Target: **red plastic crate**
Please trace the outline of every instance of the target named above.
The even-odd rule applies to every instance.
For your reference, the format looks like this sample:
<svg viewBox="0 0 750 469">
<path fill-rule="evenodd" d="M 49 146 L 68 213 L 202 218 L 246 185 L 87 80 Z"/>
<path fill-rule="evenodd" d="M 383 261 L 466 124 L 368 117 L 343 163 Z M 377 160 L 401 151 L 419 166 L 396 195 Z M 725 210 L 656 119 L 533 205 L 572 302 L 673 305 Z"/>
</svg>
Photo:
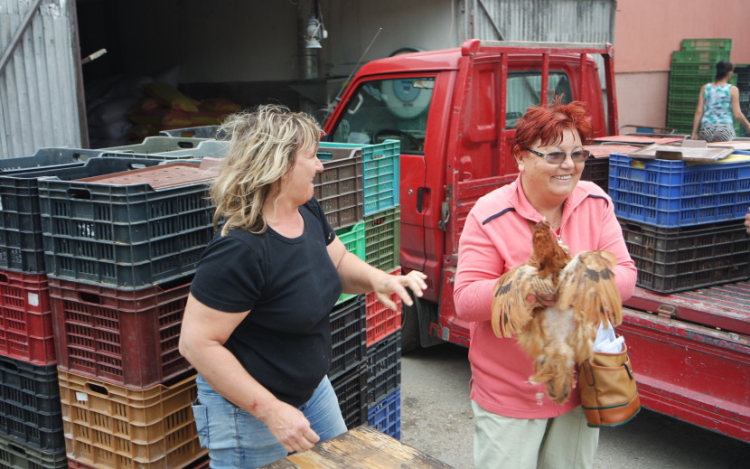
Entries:
<svg viewBox="0 0 750 469">
<path fill-rule="evenodd" d="M 396 293 L 392 294 L 391 298 L 397 305 L 397 311 L 391 310 L 378 301 L 375 293 L 368 293 L 366 296 L 366 330 L 367 340 L 366 344 L 368 347 L 400 329 L 402 321 L 402 300 Z M 392 275 L 401 275 L 401 268 L 400 266 L 389 273 Z"/>
<path fill-rule="evenodd" d="M 28 274 L 0 269 L 0 354 L 22 361 L 40 365 L 56 364 L 55 342 L 47 276 L 43 274 Z"/>
<path fill-rule="evenodd" d="M 75 373 L 132 389 L 142 389 L 159 384 L 193 369 L 179 352 L 178 347 L 180 329 L 192 277 L 185 277 L 179 281 L 134 291 L 113 289 L 99 286 L 50 278 L 49 283 L 59 369 Z"/>
</svg>

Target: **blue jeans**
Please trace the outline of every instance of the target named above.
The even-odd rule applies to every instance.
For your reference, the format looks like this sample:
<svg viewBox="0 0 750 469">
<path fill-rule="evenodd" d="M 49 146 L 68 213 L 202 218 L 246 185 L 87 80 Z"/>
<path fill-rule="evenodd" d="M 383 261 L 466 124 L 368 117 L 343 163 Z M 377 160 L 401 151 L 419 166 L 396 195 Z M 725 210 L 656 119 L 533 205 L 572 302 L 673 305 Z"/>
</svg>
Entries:
<svg viewBox="0 0 750 469">
<path fill-rule="evenodd" d="M 199 374 L 196 379 L 198 391 L 198 398 L 192 407 L 201 446 L 209 449 L 210 465 L 212 469 L 247 469 L 260 467 L 284 458 L 289 454 L 271 433 L 266 425 L 251 414 L 228 401 L 210 387 Z M 312 428 L 320 437 L 321 442 L 345 433 L 347 429 L 341 413 L 337 397 L 329 380 L 326 376 L 315 391 L 311 399 L 299 408 L 310 422 Z"/>
</svg>

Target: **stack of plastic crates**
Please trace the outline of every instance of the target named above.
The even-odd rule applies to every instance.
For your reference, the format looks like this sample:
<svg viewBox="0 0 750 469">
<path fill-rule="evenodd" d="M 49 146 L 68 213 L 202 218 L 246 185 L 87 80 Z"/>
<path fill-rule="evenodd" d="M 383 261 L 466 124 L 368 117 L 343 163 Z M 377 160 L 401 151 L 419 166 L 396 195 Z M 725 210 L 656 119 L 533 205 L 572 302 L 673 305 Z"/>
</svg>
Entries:
<svg viewBox="0 0 750 469">
<path fill-rule="evenodd" d="M 50 176 L 70 179 L 129 169 L 132 160 L 98 159 L 100 152 L 91 150 L 56 148 L 45 148 L 30 156 L 0 160 L 0 200 L 2 207 L 0 214 L 0 468 L 67 467 L 67 461 L 57 367 L 58 359 L 56 352 L 49 282 L 45 263 L 38 182 L 39 177 Z M 157 161 L 139 160 L 138 165 L 157 164 Z"/>
<path fill-rule="evenodd" d="M 732 39 L 683 39 L 681 46 L 681 50 L 673 52 L 672 57 L 669 85 L 667 127 L 673 128 L 679 133 L 690 134 L 692 131 L 693 119 L 697 105 L 701 88 L 705 84 L 714 81 L 717 62 L 730 60 Z M 732 78 L 731 83 L 736 83 L 736 78 Z M 739 130 L 738 123 L 735 130 Z"/>
<path fill-rule="evenodd" d="M 687 163 L 681 160 L 635 159 L 617 153 L 610 155 L 609 193 L 615 205 L 615 212 L 620 222 L 628 249 L 638 269 L 637 285 L 646 289 L 662 293 L 670 293 L 750 279 L 750 242 L 744 226 L 744 216 L 750 203 L 750 156 L 732 155 L 718 163 L 710 164 Z"/>
<path fill-rule="evenodd" d="M 321 203 L 329 220 L 347 249 L 375 267 L 393 274 L 400 274 L 399 260 L 400 224 L 399 187 L 400 145 L 398 141 L 387 141 L 381 144 L 368 145 L 321 142 L 318 156 L 323 160 L 325 170 L 316 180 L 315 196 Z M 400 438 L 400 343 L 401 301 L 395 294 L 392 298 L 398 306 L 397 311 L 386 309 L 373 294 L 354 296 L 343 293 L 332 314 L 333 363 L 329 374 L 338 397 L 343 415 L 349 428 L 366 423 L 394 437 Z M 341 195 L 358 193 L 358 208 L 353 209 L 355 197 Z M 353 173 L 348 165 L 348 161 L 354 161 L 357 169 Z"/>
<path fill-rule="evenodd" d="M 213 235 L 213 207 L 208 199 L 208 183 L 216 174 L 193 163 L 179 162 L 167 163 L 133 155 L 121 155 L 116 158 L 97 158 L 87 161 L 78 177 L 41 177 L 37 179 L 40 214 L 54 332 L 65 448 L 72 468 L 182 468 L 197 463 L 208 453 L 199 446 L 191 405 L 197 394 L 194 371 L 178 350 L 179 332 L 191 281 L 201 253 Z M 110 161 L 131 166 L 116 172 L 91 170 Z"/>
<path fill-rule="evenodd" d="M 736 85 L 739 90 L 739 100 L 741 111 L 746 117 L 750 116 L 750 64 L 734 64 L 734 70 L 736 78 Z"/>
</svg>

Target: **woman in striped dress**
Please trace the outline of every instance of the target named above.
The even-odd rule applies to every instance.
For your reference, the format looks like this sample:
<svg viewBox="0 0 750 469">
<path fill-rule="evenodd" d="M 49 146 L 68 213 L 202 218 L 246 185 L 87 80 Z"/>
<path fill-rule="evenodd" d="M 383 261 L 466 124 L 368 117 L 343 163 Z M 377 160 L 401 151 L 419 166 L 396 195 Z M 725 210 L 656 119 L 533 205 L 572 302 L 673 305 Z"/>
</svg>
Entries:
<svg viewBox="0 0 750 469">
<path fill-rule="evenodd" d="M 716 72 L 715 81 L 705 84 L 701 89 L 693 123 L 692 139 L 700 139 L 709 142 L 720 142 L 733 140 L 735 135 L 733 118 L 738 119 L 749 134 L 750 132 L 750 121 L 742 114 L 739 103 L 739 89 L 735 86 L 728 83 L 733 74 L 733 63 L 726 61 L 716 63 Z"/>
</svg>

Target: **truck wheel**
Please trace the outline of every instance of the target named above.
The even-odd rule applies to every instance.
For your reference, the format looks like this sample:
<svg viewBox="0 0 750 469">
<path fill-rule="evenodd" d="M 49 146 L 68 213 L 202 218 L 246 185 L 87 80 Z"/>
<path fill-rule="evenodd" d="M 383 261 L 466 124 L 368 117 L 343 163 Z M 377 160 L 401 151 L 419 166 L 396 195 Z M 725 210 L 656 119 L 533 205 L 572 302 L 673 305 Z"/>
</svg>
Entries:
<svg viewBox="0 0 750 469">
<path fill-rule="evenodd" d="M 417 308 L 419 299 L 411 295 L 414 302 L 413 306 L 402 305 L 402 328 L 401 332 L 402 336 L 401 343 L 401 353 L 404 354 L 411 352 L 421 347 L 420 342 L 419 322 Z"/>
</svg>

